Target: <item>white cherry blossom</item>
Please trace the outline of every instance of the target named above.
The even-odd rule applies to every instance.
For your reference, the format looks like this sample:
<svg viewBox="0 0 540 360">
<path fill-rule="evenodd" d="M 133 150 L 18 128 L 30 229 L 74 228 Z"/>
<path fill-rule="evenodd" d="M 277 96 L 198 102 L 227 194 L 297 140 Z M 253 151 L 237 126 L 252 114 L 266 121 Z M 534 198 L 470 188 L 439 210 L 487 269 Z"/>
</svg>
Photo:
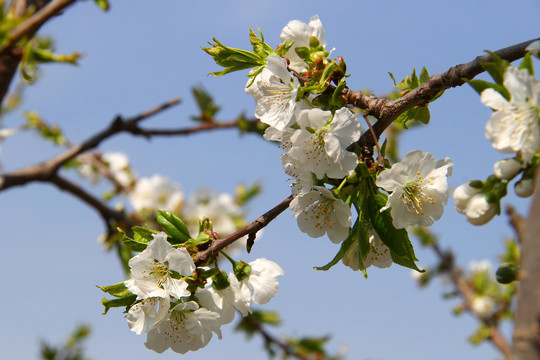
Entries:
<svg viewBox="0 0 540 360">
<path fill-rule="evenodd" d="M 126 318 L 129 329 L 139 335 L 148 332 L 156 323 L 165 318 L 168 314 L 170 303 L 170 298 L 168 297 L 163 298 L 153 297 L 151 298 L 147 298 L 136 304 L 131 307 Z"/>
<path fill-rule="evenodd" d="M 142 252 L 136 256 L 130 259 L 128 263 L 131 269 L 132 278 L 124 282 L 125 286 L 140 299 L 155 297 L 165 298 L 171 296 L 178 299 L 183 296 L 188 296 L 192 294 L 187 289 L 187 283 L 180 279 L 176 279 L 172 277 L 172 271 L 176 271 L 182 276 L 191 276 L 195 268 L 194 264 L 191 257 L 185 248 L 175 249 L 167 240 L 167 235 L 163 232 L 153 235 L 153 240 L 149 242 L 147 248 Z"/>
<path fill-rule="evenodd" d="M 479 317 L 484 318 L 492 314 L 492 313 L 495 308 L 495 301 L 491 297 L 487 296 L 476 296 L 472 299 L 471 306 L 471 311 Z"/>
<path fill-rule="evenodd" d="M 324 111 L 320 109 L 301 110 L 297 122 L 300 127 L 291 137 L 291 147 L 287 153 L 304 167 L 305 171 L 312 171 L 320 180 L 326 175 L 332 178 L 342 178 L 348 175 L 358 165 L 358 157 L 353 153 L 346 150 L 349 145 L 358 140 L 360 133 L 360 126 L 354 114 L 348 108 L 343 108 L 336 111 L 333 117 L 331 111 Z"/>
<path fill-rule="evenodd" d="M 298 78 L 292 76 L 288 70 L 286 60 L 279 56 L 272 56 L 267 58 L 267 64 L 261 73 L 250 87 L 256 86 L 257 90 L 252 92 L 257 102 L 255 116 L 265 123 L 280 130 L 284 129 L 292 123 L 296 115 L 300 109 L 300 102 L 296 101 L 299 84 Z"/>
<path fill-rule="evenodd" d="M 145 177 L 138 180 L 133 190 L 129 195 L 129 199 L 136 211 L 149 210 L 164 210 L 172 212 L 177 212 L 183 204 L 184 196 L 180 186 L 167 178 L 156 174 L 149 178 Z"/>
<path fill-rule="evenodd" d="M 437 161 L 432 154 L 423 152 L 419 150 L 410 151 L 400 162 L 393 165 L 391 169 L 384 170 L 379 175 L 376 181 L 376 185 L 393 193 L 389 194 L 387 205 L 380 210 L 383 211 L 390 207 L 393 220 L 393 225 L 397 228 L 404 228 L 411 225 L 428 226 L 441 217 L 448 199 L 447 190 L 447 177 L 451 176 L 453 163 L 450 158 Z"/>
<path fill-rule="evenodd" d="M 335 198 L 333 194 L 327 189 L 321 186 L 313 186 L 311 191 L 296 196 L 290 203 L 290 207 L 297 219 L 300 230 L 312 237 L 320 237 L 327 233 L 331 241 L 335 243 L 339 243 L 347 238 L 351 224 L 351 211 L 349 207 L 343 200 Z"/>
<path fill-rule="evenodd" d="M 219 314 L 219 322 L 223 325 L 230 323 L 234 320 L 235 313 L 235 309 L 234 305 L 238 297 L 238 289 L 233 285 L 221 290 L 216 290 L 211 287 L 197 292 L 196 295 L 202 307 L 215 312 Z M 251 301 L 251 294 L 247 293 L 247 302 Z"/>
<path fill-rule="evenodd" d="M 112 152 L 108 153 L 104 153 L 101 158 L 107 165 L 111 173 L 115 180 L 119 183 L 124 186 L 129 186 L 134 178 L 131 172 L 128 158 L 126 154 L 119 152 Z"/>
<path fill-rule="evenodd" d="M 485 128 L 485 136 L 491 141 L 494 148 L 504 153 L 514 153 L 520 151 L 525 162 L 529 162 L 540 147 L 540 81 L 529 74 L 526 69 L 519 70 L 513 66 L 509 66 L 505 72 L 503 84 L 510 94 L 510 100 L 505 99 L 500 93 L 490 88 L 483 91 L 481 95 L 481 101 L 494 110 Z"/>
<path fill-rule="evenodd" d="M 276 276 L 284 275 L 283 269 L 276 263 L 270 260 L 264 258 L 260 258 L 248 263 L 251 267 L 251 272 L 243 281 L 238 281 L 232 273 L 228 276 L 235 293 L 234 306 L 245 316 L 251 312 L 250 303 L 252 301 L 259 305 L 263 305 L 269 302 L 277 293 L 279 289 L 279 283 Z"/>
<path fill-rule="evenodd" d="M 301 72 L 306 66 L 305 62 L 297 55 L 294 49 L 298 47 L 309 47 L 310 37 L 312 36 L 316 37 L 322 46 L 326 46 L 325 33 L 321 22 L 317 14 L 310 19 L 309 25 L 299 20 L 292 20 L 284 27 L 281 33 L 281 41 L 287 41 L 289 44 L 294 41 L 293 45 L 290 49 L 284 56 L 290 60 L 290 68 L 296 71 Z"/>
<path fill-rule="evenodd" d="M 168 317 L 156 323 L 147 335 L 146 347 L 159 353 L 162 353 L 170 347 L 172 351 L 183 354 L 189 351 L 194 351 L 206 346 L 212 337 L 212 332 L 216 333 L 219 339 L 222 337 L 220 327 L 219 314 L 204 308 L 200 308 L 198 304 L 194 301 L 190 301 L 185 303 L 181 303 L 175 306 L 170 312 Z"/>
</svg>

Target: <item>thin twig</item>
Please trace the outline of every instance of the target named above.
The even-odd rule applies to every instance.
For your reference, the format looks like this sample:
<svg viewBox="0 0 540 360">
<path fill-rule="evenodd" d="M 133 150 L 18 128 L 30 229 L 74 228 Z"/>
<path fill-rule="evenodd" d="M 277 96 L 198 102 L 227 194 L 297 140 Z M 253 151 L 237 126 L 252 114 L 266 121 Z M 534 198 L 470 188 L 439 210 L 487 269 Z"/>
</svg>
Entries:
<svg viewBox="0 0 540 360">
<path fill-rule="evenodd" d="M 4 182 L 0 187 L 0 191 L 10 187 L 23 185 L 32 181 L 45 181 L 56 173 L 60 167 L 80 154 L 97 146 L 103 141 L 117 134 L 132 128 L 139 122 L 152 116 L 172 106 L 180 103 L 180 98 L 175 98 L 132 118 L 124 120 L 118 115 L 107 128 L 97 133 L 78 145 L 73 146 L 64 152 L 45 162 L 35 165 L 3 175 Z"/>
<path fill-rule="evenodd" d="M 150 136 L 168 136 L 185 135 L 189 135 L 197 132 L 228 128 L 233 128 L 238 127 L 239 121 L 232 121 L 230 122 L 204 122 L 197 126 L 185 128 L 175 129 L 143 129 L 139 128 L 136 130 L 130 132 L 137 135 Z M 258 121 L 257 119 L 252 121 Z"/>
<path fill-rule="evenodd" d="M 280 340 L 272 335 L 262 327 L 260 323 L 252 320 L 250 316 L 246 316 L 240 321 L 248 324 L 251 328 L 258 332 L 263 338 L 266 344 L 274 344 L 278 346 L 283 352 L 284 358 L 289 356 L 293 356 L 301 360 L 308 360 L 308 356 L 301 354 L 297 351 L 292 346 L 287 343 Z"/>
<path fill-rule="evenodd" d="M 119 223 L 124 224 L 129 227 L 137 225 L 136 223 L 127 218 L 125 214 L 109 207 L 93 195 L 87 192 L 77 184 L 72 182 L 65 178 L 56 174 L 52 175 L 47 181 L 53 184 L 58 188 L 71 194 L 96 210 L 100 215 L 109 229 L 111 228 L 111 220 L 114 220 Z"/>
<path fill-rule="evenodd" d="M 430 246 L 438 256 L 443 268 L 450 274 L 450 277 L 459 294 L 463 298 L 464 308 L 467 310 L 488 328 L 490 334 L 488 338 L 493 344 L 506 358 L 510 358 L 510 346 L 496 325 L 492 318 L 481 317 L 471 311 L 475 293 L 471 286 L 463 277 L 463 273 L 461 268 L 455 266 L 452 254 L 441 250 L 438 244 L 435 242 Z"/>
<path fill-rule="evenodd" d="M 425 106 L 441 91 L 454 87 L 462 85 L 484 71 L 479 62 L 489 62 L 494 60 L 491 54 L 478 57 L 469 63 L 461 64 L 451 68 L 445 72 L 431 77 L 428 81 L 399 98 L 394 100 L 381 99 L 373 95 L 367 96 L 361 91 L 354 92 L 347 88 L 343 89 L 340 95 L 347 99 L 348 103 L 365 110 L 368 115 L 374 116 L 378 121 L 373 126 L 376 136 L 375 140 L 369 131 L 364 132 L 357 143 L 361 148 L 365 148 L 372 153 L 376 141 L 384 131 L 399 115 L 416 106 Z M 523 57 L 527 46 L 534 41 L 540 40 L 540 38 L 536 38 L 505 48 L 495 51 L 496 55 L 508 61 L 514 61 Z M 347 149 L 351 151 L 354 150 L 355 143 Z"/>
<path fill-rule="evenodd" d="M 510 224 L 514 230 L 516 234 L 517 241 L 521 244 L 524 238 L 525 234 L 525 220 L 517 211 L 514 207 L 507 203 L 506 208 L 506 212 L 510 220 Z"/>
<path fill-rule="evenodd" d="M 214 255 L 224 248 L 245 235 L 254 234 L 267 225 L 287 208 L 294 197 L 291 195 L 273 208 L 246 226 L 232 234 L 221 239 L 215 240 L 209 248 L 198 253 L 193 259 L 196 265 L 202 265 Z"/>
</svg>

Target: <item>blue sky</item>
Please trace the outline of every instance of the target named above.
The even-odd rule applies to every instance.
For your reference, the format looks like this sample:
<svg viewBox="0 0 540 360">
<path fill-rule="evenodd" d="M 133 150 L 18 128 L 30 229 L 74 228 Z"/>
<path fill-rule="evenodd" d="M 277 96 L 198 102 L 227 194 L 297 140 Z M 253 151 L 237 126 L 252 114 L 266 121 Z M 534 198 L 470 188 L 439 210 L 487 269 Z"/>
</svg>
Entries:
<svg viewBox="0 0 540 360">
<path fill-rule="evenodd" d="M 292 19 L 306 20 L 318 13 L 326 31 L 328 46 L 347 61 L 350 87 L 383 94 L 393 89 L 389 71 L 400 79 L 425 65 L 431 74 L 440 73 L 457 64 L 468 62 L 488 49 L 494 50 L 540 36 L 537 25 L 540 3 L 534 0 L 510 3 L 502 0 L 450 1 L 342 1 L 336 4 L 323 1 L 217 1 L 193 2 L 140 0 L 128 2 L 113 2 L 109 13 L 103 13 L 90 1 L 80 2 L 42 28 L 42 33 L 55 38 L 58 52 L 82 51 L 80 66 L 44 65 L 40 81 L 27 89 L 21 109 L 4 119 L 3 127 L 17 127 L 22 123 L 22 110 L 37 110 L 48 121 L 60 124 L 69 140 L 78 142 L 106 126 L 117 113 L 129 117 L 179 95 L 183 104 L 146 122 L 151 127 L 183 127 L 192 124 L 188 117 L 196 112 L 189 87 L 200 84 L 209 90 L 223 109 L 218 118 L 229 121 L 242 112 L 251 117 L 255 103 L 243 90 L 246 79 L 244 72 L 216 79 L 205 74 L 219 69 L 201 49 L 213 36 L 229 46 L 248 48 L 248 27 L 261 28 L 269 45 L 278 45 L 280 30 Z M 123 276 L 114 254 L 105 253 L 96 240 L 103 230 L 101 219 L 84 204 L 46 184 L 31 184 L 0 193 L 4 259 L 0 265 L 5 285 L 0 303 L 5 312 L 0 327 L 2 355 L 10 359 L 35 359 L 40 338 L 59 343 L 77 323 L 91 324 L 94 332 L 89 341 L 87 354 L 94 359 L 176 359 L 180 356 L 170 351 L 158 356 L 144 347 L 145 338 L 130 332 L 120 310 L 101 317 L 103 294 L 94 286 L 121 282 Z M 277 334 L 334 336 L 328 347 L 334 351 L 346 343 L 350 359 L 444 359 L 467 358 L 489 359 L 497 356 L 489 344 L 474 348 L 465 341 L 475 328 L 475 321 L 467 315 L 455 319 L 450 312 L 454 303 L 442 300 L 442 288 L 437 284 L 419 291 L 408 270 L 395 265 L 388 269 L 369 269 L 369 279 L 340 265 L 325 273 L 311 269 L 332 259 L 338 247 L 325 238 L 313 239 L 300 232 L 289 210 L 271 224 L 246 260 L 263 257 L 279 262 L 287 274 L 280 278 L 280 292 L 264 309 L 281 311 L 283 326 L 272 331 Z M 178 181 L 188 195 L 201 185 L 225 192 L 233 192 L 237 183 L 260 181 L 265 192 L 250 205 L 252 220 L 290 194 L 279 158 L 280 150 L 253 135 L 241 136 L 233 129 L 182 138 L 156 138 L 149 141 L 124 134 L 103 142 L 101 151 L 126 151 L 136 172 L 142 177 L 158 173 Z M 503 158 L 482 135 L 491 111 L 481 104 L 477 94 L 466 86 L 450 90 L 431 106 L 431 125 L 407 132 L 402 141 L 402 153 L 418 148 L 432 153 L 438 158 L 449 156 L 455 161 L 454 173 L 448 184 L 455 187 L 471 179 L 488 177 L 496 160 Z M 470 225 L 454 209 L 450 200 L 442 220 L 433 225 L 444 246 L 454 249 L 459 263 L 466 265 L 470 260 L 487 258 L 495 262 L 504 238 L 513 235 L 503 215 L 482 228 Z M 59 151 L 33 134 L 25 133 L 4 142 L 0 160 L 6 172 L 47 159 Z M 248 342 L 225 325 L 223 340 L 213 339 L 205 349 L 184 356 L 188 359 L 233 358 L 266 359 L 259 338 Z M 429 265 L 435 260 L 430 253 L 417 249 L 420 264 Z M 525 214 L 529 203 L 511 196 L 507 199 Z"/>
</svg>

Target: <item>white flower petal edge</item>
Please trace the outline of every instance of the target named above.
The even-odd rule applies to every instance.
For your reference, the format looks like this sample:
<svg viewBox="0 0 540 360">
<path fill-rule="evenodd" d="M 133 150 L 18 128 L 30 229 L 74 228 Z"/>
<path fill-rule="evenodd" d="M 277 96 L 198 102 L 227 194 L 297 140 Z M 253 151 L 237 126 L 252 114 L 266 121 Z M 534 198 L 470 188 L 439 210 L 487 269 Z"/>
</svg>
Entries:
<svg viewBox="0 0 540 360">
<path fill-rule="evenodd" d="M 388 191 L 393 192 L 389 195 L 387 205 L 380 210 L 383 211 L 391 207 L 391 213 L 393 220 L 393 225 L 398 229 L 413 225 L 428 226 L 441 217 L 448 199 L 447 190 L 447 177 L 451 176 L 453 163 L 450 158 L 436 161 L 433 155 L 419 150 L 410 151 L 400 162 L 393 165 L 391 169 L 384 170 L 379 175 L 376 181 L 376 185 Z"/>
<path fill-rule="evenodd" d="M 147 336 L 146 347 L 159 353 L 163 352 L 169 348 L 175 352 L 184 354 L 189 351 L 194 351 L 206 346 L 212 337 L 212 332 L 216 333 L 221 340 L 221 333 L 218 313 L 202 308 L 194 301 L 185 303 L 181 303 L 174 307 L 167 318 L 160 321 L 148 332 Z"/>
<path fill-rule="evenodd" d="M 296 196 L 290 203 L 290 207 L 297 219 L 300 230 L 312 237 L 320 237 L 327 233 L 331 241 L 335 243 L 339 243 L 347 238 L 351 224 L 351 211 L 348 205 L 342 199 L 336 199 L 332 193 L 324 187 L 320 186 L 313 186 L 311 191 Z"/>
<path fill-rule="evenodd" d="M 251 272 L 248 277 L 239 282 L 233 274 L 229 275 L 231 287 L 235 288 L 235 295 L 234 306 L 245 316 L 252 312 L 250 305 L 251 301 L 259 305 L 267 304 L 277 293 L 279 289 L 279 283 L 276 277 L 280 275 L 284 275 L 283 269 L 276 263 L 270 260 L 264 258 L 260 258 L 248 263 L 251 267 Z"/>
<path fill-rule="evenodd" d="M 540 147 L 540 81 L 528 73 L 525 69 L 519 70 L 512 65 L 507 68 L 504 77 L 503 84 L 510 94 L 511 98 L 507 100 L 499 93 L 493 89 L 486 89 L 481 93 L 481 102 L 495 110 L 486 125 L 485 132 L 486 138 L 492 142 L 493 147 L 503 153 L 513 153 L 521 151 L 523 160 L 528 163 Z"/>
<path fill-rule="evenodd" d="M 305 69 L 306 65 L 304 61 L 297 55 L 294 49 L 298 47 L 309 47 L 309 41 L 311 36 L 316 37 L 322 46 L 326 46 L 325 33 L 321 22 L 317 14 L 310 19 L 309 25 L 299 20 L 292 20 L 284 27 L 281 33 L 281 41 L 286 41 L 290 43 L 294 41 L 294 44 L 288 52 L 284 56 L 290 60 L 290 68 L 296 71 L 300 72 Z"/>
<path fill-rule="evenodd" d="M 481 190 L 473 187 L 466 183 L 456 188 L 453 195 L 455 206 L 457 211 L 467 216 L 467 221 L 474 225 L 483 225 L 491 220 L 497 214 L 497 207 L 495 203 L 488 203 L 486 199 L 485 194 L 480 192 Z"/>
<path fill-rule="evenodd" d="M 295 117 L 300 110 L 300 102 L 296 101 L 299 84 L 298 79 L 290 74 L 287 68 L 287 64 L 285 59 L 277 55 L 268 57 L 266 66 L 251 87 L 256 86 L 258 90 L 253 92 L 254 97 L 256 98 L 257 104 L 255 112 L 255 116 L 265 123 L 280 130 L 283 130 L 292 123 Z"/>
<path fill-rule="evenodd" d="M 163 298 L 158 298 L 154 297 L 145 299 L 131 307 L 126 318 L 129 329 L 139 335 L 148 332 L 156 323 L 165 318 L 168 314 L 170 303 L 169 297 Z"/>
<path fill-rule="evenodd" d="M 358 165 L 358 157 L 345 149 L 360 137 L 360 126 L 354 114 L 348 108 L 342 108 L 335 112 L 332 119 L 332 112 L 319 109 L 302 110 L 299 114 L 297 122 L 300 127 L 290 138 L 291 145 L 287 154 L 303 166 L 301 172 L 313 172 L 320 180 L 326 175 L 332 178 L 342 178 L 348 175 Z"/>
<path fill-rule="evenodd" d="M 138 180 L 133 190 L 129 195 L 129 199 L 136 211 L 149 210 L 155 210 L 159 209 L 174 212 L 178 211 L 181 207 L 184 199 L 184 195 L 179 185 L 167 178 L 159 175 L 154 175 L 149 178 L 142 178 Z"/>
<path fill-rule="evenodd" d="M 159 297 L 164 298 L 170 296 L 177 298 L 192 295 L 187 289 L 187 283 L 182 280 L 171 278 L 172 271 L 176 271 L 183 276 L 190 276 L 196 268 L 187 250 L 183 248 L 179 249 L 175 249 L 167 240 L 167 235 L 163 232 L 153 235 L 154 239 L 148 243 L 147 248 L 142 252 L 136 256 L 130 259 L 128 263 L 131 269 L 132 279 L 125 281 L 124 283 L 128 290 L 137 295 L 137 299 L 144 299 L 152 297 Z"/>
</svg>

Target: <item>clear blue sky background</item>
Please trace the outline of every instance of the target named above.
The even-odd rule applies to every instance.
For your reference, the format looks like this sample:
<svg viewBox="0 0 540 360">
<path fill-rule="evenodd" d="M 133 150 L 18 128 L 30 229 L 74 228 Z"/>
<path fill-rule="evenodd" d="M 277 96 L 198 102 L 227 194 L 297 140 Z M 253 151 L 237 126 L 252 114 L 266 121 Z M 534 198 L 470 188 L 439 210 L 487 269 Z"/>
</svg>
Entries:
<svg viewBox="0 0 540 360">
<path fill-rule="evenodd" d="M 205 76 L 219 68 L 199 48 L 214 36 L 227 45 L 248 48 L 248 27 L 261 27 L 269 44 L 277 45 L 281 29 L 292 19 L 306 20 L 318 13 L 326 30 L 327 45 L 348 62 L 351 89 L 369 89 L 382 95 L 393 88 L 388 70 L 400 79 L 425 65 L 431 74 L 440 73 L 457 64 L 468 62 L 488 49 L 494 50 L 540 36 L 538 21 L 540 2 L 531 0 L 511 2 L 499 0 L 411 1 L 198 1 L 134 1 L 113 1 L 109 13 L 101 13 L 92 1 L 80 2 L 42 28 L 42 33 L 55 37 L 59 52 L 81 51 L 84 55 L 79 67 L 54 65 L 44 66 L 41 80 L 26 91 L 22 109 L 4 119 L 4 127 L 17 127 L 22 123 L 21 110 L 37 110 L 47 121 L 59 123 L 71 141 L 78 142 L 106 126 L 116 114 L 131 116 L 179 95 L 184 98 L 182 105 L 146 122 L 149 126 L 176 127 L 191 125 L 189 116 L 196 113 L 189 87 L 203 84 L 223 107 L 219 119 L 230 120 L 241 112 L 252 115 L 255 102 L 244 93 L 245 73 L 219 78 Z M 124 280 L 115 255 L 104 252 L 96 240 L 103 230 L 101 219 L 86 205 L 46 184 L 32 184 L 0 193 L 3 289 L 0 304 L 3 310 L 0 332 L 1 357 L 7 359 L 35 359 L 40 338 L 59 343 L 78 324 L 90 324 L 94 332 L 88 343 L 87 354 L 94 359 L 177 359 L 181 356 L 169 351 L 159 356 L 144 347 L 145 338 L 129 331 L 121 310 L 112 310 L 108 316 L 100 316 L 102 293 L 94 287 Z M 497 355 L 489 344 L 474 348 L 465 341 L 475 328 L 475 321 L 467 315 L 455 319 L 450 312 L 455 302 L 442 300 L 439 283 L 419 291 L 408 270 L 395 265 L 386 270 L 370 269 L 368 280 L 340 264 L 324 274 L 311 269 L 331 260 L 338 248 L 326 238 L 313 239 L 300 232 L 289 210 L 268 227 L 246 260 L 264 256 L 279 263 L 287 274 L 280 278 L 280 293 L 264 309 L 279 309 L 284 325 L 272 331 L 278 335 L 332 335 L 331 351 L 346 343 L 350 359 L 492 359 Z M 188 195 L 200 185 L 231 193 L 239 182 L 261 181 L 265 192 L 251 205 L 250 220 L 267 210 L 290 194 L 279 158 L 280 150 L 253 135 L 239 136 L 237 131 L 227 130 L 181 138 L 147 140 L 121 135 L 102 143 L 101 150 L 126 152 L 140 177 L 159 173 L 179 181 Z M 402 153 L 418 148 L 434 153 L 438 159 L 449 155 L 455 162 L 454 176 L 448 180 L 453 188 L 473 178 L 486 178 L 496 160 L 503 158 L 482 135 L 491 111 L 480 103 L 478 95 L 466 86 L 450 90 L 431 106 L 432 124 L 408 133 L 402 141 Z M 471 260 L 487 258 L 495 262 L 504 238 L 513 235 L 505 217 L 498 217 L 485 227 L 472 227 L 449 201 L 444 218 L 433 226 L 444 247 L 456 250 L 458 263 L 465 265 Z M 224 340 L 213 339 L 205 349 L 185 355 L 185 359 L 265 359 L 258 337 L 249 342 L 232 331 L 233 326 L 223 326 Z M 6 172 L 44 160 L 60 151 L 31 134 L 24 134 L 4 141 L 1 162 Z M 420 264 L 430 265 L 434 260 L 431 253 L 417 249 Z M 522 213 L 527 213 L 528 202 L 509 197 Z"/>
</svg>

